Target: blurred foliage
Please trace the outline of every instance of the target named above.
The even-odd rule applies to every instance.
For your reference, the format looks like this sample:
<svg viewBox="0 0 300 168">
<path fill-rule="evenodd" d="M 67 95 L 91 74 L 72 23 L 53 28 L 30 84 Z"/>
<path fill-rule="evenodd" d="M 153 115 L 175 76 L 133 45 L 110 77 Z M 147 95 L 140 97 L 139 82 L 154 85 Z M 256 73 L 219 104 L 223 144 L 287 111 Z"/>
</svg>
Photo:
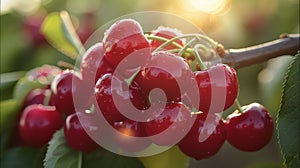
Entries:
<svg viewBox="0 0 300 168">
<path fill-rule="evenodd" d="M 205 33 L 221 43 L 227 48 L 238 48 L 258 44 L 275 39 L 282 33 L 299 33 L 299 0 L 254 0 L 250 1 L 238 0 L 228 0 L 228 7 L 224 13 L 214 15 L 194 10 L 189 1 L 181 0 L 154 0 L 150 1 L 142 0 L 129 0 L 125 1 L 115 0 L 40 0 L 41 6 L 37 11 L 31 11 L 28 13 L 21 12 L 16 8 L 12 8 L 11 12 L 2 13 L 0 17 L 1 39 L 0 49 L 1 57 L 0 69 L 1 75 L 1 100 L 5 100 L 12 97 L 13 89 L 16 79 L 23 77 L 22 72 L 44 64 L 56 65 L 58 61 L 72 62 L 72 60 L 61 53 L 44 41 L 37 43 L 29 33 L 26 23 L 41 11 L 45 13 L 57 12 L 62 10 L 66 10 L 70 12 L 72 16 L 73 22 L 78 31 L 83 28 L 87 24 L 91 24 L 91 29 L 95 30 L 99 27 L 112 19 L 119 17 L 125 14 L 147 10 L 167 12 L 175 14 L 189 20 L 203 30 Z M 276 58 L 268 62 L 255 65 L 238 70 L 238 75 L 240 86 L 239 100 L 244 105 L 255 101 L 262 102 L 271 112 L 274 117 L 277 112 L 281 95 L 281 86 L 283 79 L 284 73 L 289 62 L 289 58 Z M 227 167 L 267 167 L 269 162 L 275 166 L 283 162 L 278 148 L 278 144 L 275 135 L 273 140 L 267 147 L 260 151 L 255 153 L 247 153 L 238 151 L 226 144 L 216 156 L 210 159 L 197 162 L 192 160 L 190 165 L 202 165 L 202 167 L 209 167 L 219 165 Z M 86 22 L 86 15 L 91 13 L 96 17 L 90 22 Z M 20 71 L 19 75 L 9 75 L 8 72 Z M 28 0 L 21 3 L 34 3 L 35 1 Z M 231 112 L 234 108 L 230 108 L 225 115 Z M 262 164 L 253 165 L 257 162 L 264 163 Z M 273 76 L 272 80 L 269 80 L 271 74 Z M 28 150 L 26 149 L 16 149 L 19 150 Z"/>
</svg>

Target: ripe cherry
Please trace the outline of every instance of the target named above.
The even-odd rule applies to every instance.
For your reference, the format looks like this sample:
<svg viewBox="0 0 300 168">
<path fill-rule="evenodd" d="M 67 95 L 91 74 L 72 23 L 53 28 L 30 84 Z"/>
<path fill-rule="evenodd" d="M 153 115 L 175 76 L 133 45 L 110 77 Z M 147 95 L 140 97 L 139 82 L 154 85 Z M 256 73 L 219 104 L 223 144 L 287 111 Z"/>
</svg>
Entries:
<svg viewBox="0 0 300 168">
<path fill-rule="evenodd" d="M 133 121 L 134 120 L 125 119 L 124 121 L 116 122 L 113 123 L 113 127 L 119 132 L 114 132 L 114 140 L 118 147 L 126 151 L 133 152 L 141 151 L 151 144 L 151 142 L 147 140 L 141 141 L 139 141 L 133 138 L 134 137 L 145 137 L 147 136 L 145 130 L 145 123 L 141 122 Z"/>
<path fill-rule="evenodd" d="M 88 153 L 91 152 L 99 147 L 97 143 L 91 138 L 85 130 L 89 130 L 90 131 L 95 132 L 100 130 L 98 126 L 100 124 L 97 124 L 93 123 L 92 115 L 84 112 L 77 112 L 68 116 L 65 121 L 64 129 L 64 133 L 66 140 L 67 144 L 74 149 Z M 80 121 L 79 119 L 80 116 Z"/>
<path fill-rule="evenodd" d="M 113 73 L 114 69 L 103 57 L 104 55 L 104 49 L 102 43 L 96 43 L 96 44 L 89 48 L 89 49 L 84 56 L 81 65 L 81 69 L 82 77 L 85 82 L 85 83 L 89 83 L 94 86 L 94 85 L 101 76 L 107 73 Z"/>
<path fill-rule="evenodd" d="M 30 105 L 35 104 L 44 104 L 45 98 L 51 95 L 51 90 L 46 88 L 38 88 L 34 89 L 28 93 L 28 94 L 25 98 L 23 105 L 24 108 Z M 49 102 L 48 105 L 51 105 L 51 102 Z"/>
<path fill-rule="evenodd" d="M 126 87 L 126 83 L 109 73 L 102 76 L 97 82 L 95 86 L 95 95 L 99 108 L 106 119 L 109 123 L 110 122 L 120 121 L 126 118 L 122 115 L 117 108 L 115 104 L 116 103 L 120 103 L 122 104 L 123 102 L 114 102 L 113 97 L 112 98 L 113 91 L 120 99 L 124 100 L 124 102 L 130 100 L 129 98 L 129 94 L 124 94 L 123 89 L 123 87 Z M 118 83 L 119 87 L 115 88 L 111 86 L 112 80 L 113 77 Z"/>
<path fill-rule="evenodd" d="M 158 110 L 156 111 L 162 111 L 162 113 L 160 114 L 154 119 L 146 123 L 146 132 L 148 136 L 151 136 L 159 134 L 161 134 L 159 136 L 151 138 L 152 142 L 158 145 L 163 146 L 171 146 L 177 144 L 180 139 L 180 135 L 184 135 L 188 132 L 189 128 L 189 124 L 193 121 L 192 118 L 193 117 L 191 114 L 190 109 L 180 102 L 174 102 L 172 103 L 167 103 L 165 107 L 163 109 L 155 108 L 153 108 Z M 152 104 L 153 106 L 157 106 L 156 104 Z M 165 132 L 162 134 L 159 133 Z"/>
<path fill-rule="evenodd" d="M 151 32 L 151 35 L 153 35 L 161 37 L 168 39 L 171 39 L 175 37 L 182 36 L 182 34 L 179 30 L 172 28 L 160 26 L 155 30 Z M 150 41 L 150 46 L 151 44 L 152 49 L 156 49 L 157 48 L 164 43 L 164 42 L 157 40 L 154 39 Z M 164 48 L 164 49 L 169 50 L 173 49 L 177 49 L 177 47 L 171 44 L 170 44 L 165 47 Z M 179 39 L 178 40 L 174 41 L 182 46 L 183 46 L 183 41 Z"/>
<path fill-rule="evenodd" d="M 124 65 L 126 65 L 126 69 L 130 69 L 138 67 L 147 63 L 151 56 L 150 45 L 143 33 L 143 31 L 140 25 L 137 21 L 130 19 L 124 19 L 116 22 L 106 31 L 103 40 L 103 44 L 105 51 L 105 58 L 112 66 L 116 68 L 121 61 L 124 61 Z M 128 57 L 130 54 L 130 58 Z"/>
<path fill-rule="evenodd" d="M 194 72 L 195 78 L 198 84 L 200 100 L 198 109 L 204 112 L 220 112 L 230 107 L 234 102 L 237 97 L 238 93 L 238 83 L 236 75 L 236 71 L 232 68 L 224 64 L 217 64 L 206 70 L 202 71 L 198 71 Z"/>
<path fill-rule="evenodd" d="M 271 116 L 265 107 L 257 103 L 253 103 L 246 106 L 242 107 L 243 113 L 236 111 L 227 117 L 226 127 L 227 133 L 227 139 L 229 143 L 238 149 L 244 151 L 257 151 L 267 145 L 271 138 L 273 133 L 273 120 Z"/>
<path fill-rule="evenodd" d="M 165 51 L 162 51 L 154 53 L 150 61 L 145 68 L 142 69 L 133 80 L 135 82 L 141 86 L 142 90 L 144 90 L 146 94 L 149 94 L 152 89 L 159 88 L 163 90 L 167 97 L 167 102 L 174 101 L 181 101 L 181 96 L 185 91 L 188 87 L 187 83 L 191 78 L 191 72 L 188 64 L 184 60 L 184 59 L 173 54 Z M 161 93 L 156 95 L 152 95 L 155 97 L 151 97 L 151 101 L 162 100 Z"/>
<path fill-rule="evenodd" d="M 23 29 L 25 34 L 29 39 L 35 46 L 39 46 L 47 43 L 47 42 L 44 36 L 41 32 L 40 29 L 41 31 L 42 24 L 46 15 L 46 13 L 38 12 L 32 15 L 27 16 L 24 21 L 23 25 Z"/>
<path fill-rule="evenodd" d="M 57 131 L 62 125 L 62 120 L 60 114 L 56 109 L 54 106 L 45 106 L 40 104 L 38 105 L 34 104 L 36 105 L 30 105 L 24 109 L 24 110 L 21 115 L 21 117 L 19 123 L 19 133 L 21 138 L 24 142 L 26 144 L 35 147 L 42 147 L 48 143 L 48 142 L 52 137 L 56 130 Z"/>
<path fill-rule="evenodd" d="M 51 99 L 59 112 L 67 114 L 70 114 L 75 112 L 74 104 L 73 99 L 73 92 L 77 92 L 79 84 L 82 82 L 79 77 L 74 71 L 70 70 L 65 70 L 53 80 L 51 87 L 52 92 Z M 83 102 L 85 99 L 83 96 L 82 100 Z M 81 95 L 85 96 L 85 94 Z"/>
<path fill-rule="evenodd" d="M 197 114 L 197 116 L 196 120 L 194 124 L 186 136 L 180 141 L 178 145 L 181 151 L 187 155 L 198 160 L 211 157 L 212 156 L 216 154 L 222 146 L 226 139 L 226 129 L 222 119 L 221 118 L 218 114 L 214 114 L 200 113 L 201 114 Z"/>
</svg>

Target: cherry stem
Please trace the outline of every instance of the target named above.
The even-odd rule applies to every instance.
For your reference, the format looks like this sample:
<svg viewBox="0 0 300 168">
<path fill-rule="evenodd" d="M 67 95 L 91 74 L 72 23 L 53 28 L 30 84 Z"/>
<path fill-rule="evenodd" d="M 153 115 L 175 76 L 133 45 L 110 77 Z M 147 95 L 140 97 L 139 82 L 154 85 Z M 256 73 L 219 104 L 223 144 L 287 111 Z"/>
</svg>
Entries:
<svg viewBox="0 0 300 168">
<path fill-rule="evenodd" d="M 58 61 L 57 65 L 64 68 L 70 69 L 74 69 L 74 65 L 71 64 L 64 61 Z"/>
<path fill-rule="evenodd" d="M 139 72 L 141 68 L 139 68 L 135 71 L 137 72 L 134 72 L 134 74 L 128 78 L 124 80 L 128 85 L 129 86 L 130 86 L 132 82 Z"/>
<path fill-rule="evenodd" d="M 145 36 L 149 39 L 161 41 L 167 42 L 170 40 L 168 39 L 163 37 L 151 35 L 149 35 Z M 171 44 L 178 48 L 182 48 L 182 46 L 176 42 L 174 41 L 172 41 Z M 157 51 L 156 49 L 155 51 Z"/>
<path fill-rule="evenodd" d="M 81 150 L 78 154 L 78 168 L 81 168 L 82 166 L 82 156 L 83 158 Z"/>
<path fill-rule="evenodd" d="M 206 47 L 201 44 L 197 44 L 194 46 L 194 50 L 196 57 L 197 60 L 201 70 L 206 70 L 207 68 L 205 64 L 204 64 L 198 51 L 199 48 L 206 49 L 204 48 Z"/>
<path fill-rule="evenodd" d="M 235 108 L 240 112 L 238 113 L 243 113 L 242 107 L 241 106 L 237 98 L 234 103 Z"/>
<path fill-rule="evenodd" d="M 212 48 L 216 48 L 218 45 L 218 43 L 212 39 L 207 36 L 206 36 L 202 34 L 183 34 L 185 35 L 175 37 L 171 39 L 168 40 L 164 43 L 154 50 L 154 51 L 158 51 L 163 48 L 169 44 L 170 44 L 179 39 L 184 38 L 193 37 L 197 37 L 202 40 L 206 41 Z"/>
<path fill-rule="evenodd" d="M 190 44 L 196 40 L 196 38 L 193 38 L 193 39 L 186 43 L 184 47 L 178 52 L 178 56 L 180 56 L 180 57 L 185 53 L 188 48 Z"/>
<path fill-rule="evenodd" d="M 51 95 L 52 94 L 50 90 L 46 90 L 45 93 L 45 97 L 43 101 L 43 105 L 48 106 L 50 101 Z"/>
</svg>

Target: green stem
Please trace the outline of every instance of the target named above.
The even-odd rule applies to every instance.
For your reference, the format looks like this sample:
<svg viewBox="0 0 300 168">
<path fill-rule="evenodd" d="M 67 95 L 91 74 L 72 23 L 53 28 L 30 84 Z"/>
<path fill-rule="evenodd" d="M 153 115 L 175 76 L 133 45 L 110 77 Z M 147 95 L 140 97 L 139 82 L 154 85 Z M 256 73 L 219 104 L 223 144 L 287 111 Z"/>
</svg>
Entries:
<svg viewBox="0 0 300 168">
<path fill-rule="evenodd" d="M 201 70 L 206 70 L 207 68 L 205 64 L 204 64 L 198 51 L 199 48 L 202 48 L 203 50 L 203 46 L 205 48 L 202 44 L 197 44 L 194 46 L 194 50 L 196 57 L 197 60 Z"/>
<path fill-rule="evenodd" d="M 149 36 L 145 36 L 149 39 L 161 41 L 162 41 L 166 42 L 170 40 L 168 39 L 163 37 L 151 35 L 147 35 Z M 182 46 L 176 42 L 172 41 L 171 44 L 180 49 L 181 47 L 182 49 Z"/>
<path fill-rule="evenodd" d="M 78 155 L 78 168 L 81 168 L 82 166 L 82 152 L 79 152 Z"/>
<path fill-rule="evenodd" d="M 158 51 L 168 45 L 179 39 L 184 38 L 193 37 L 197 37 L 205 41 L 209 44 L 214 48 L 216 48 L 218 44 L 218 43 L 213 40 L 210 38 L 202 34 L 186 34 L 181 36 L 175 37 L 167 41 L 153 51 Z"/>
<path fill-rule="evenodd" d="M 189 45 L 197 39 L 195 38 L 194 38 L 187 43 L 185 45 L 178 53 L 179 56 L 181 57 L 185 52 L 188 48 Z"/>
<path fill-rule="evenodd" d="M 235 107 L 239 112 L 239 113 L 243 113 L 242 107 L 241 106 L 237 98 L 234 103 Z"/>
<path fill-rule="evenodd" d="M 51 95 L 52 94 L 50 90 L 46 90 L 45 95 L 44 102 L 43 100 L 43 105 L 48 106 L 50 101 Z"/>
<path fill-rule="evenodd" d="M 129 85 L 131 85 L 131 84 L 133 80 L 139 72 L 140 70 L 140 68 L 138 68 L 136 72 L 130 77 L 126 79 L 125 78 L 125 82 Z"/>
</svg>

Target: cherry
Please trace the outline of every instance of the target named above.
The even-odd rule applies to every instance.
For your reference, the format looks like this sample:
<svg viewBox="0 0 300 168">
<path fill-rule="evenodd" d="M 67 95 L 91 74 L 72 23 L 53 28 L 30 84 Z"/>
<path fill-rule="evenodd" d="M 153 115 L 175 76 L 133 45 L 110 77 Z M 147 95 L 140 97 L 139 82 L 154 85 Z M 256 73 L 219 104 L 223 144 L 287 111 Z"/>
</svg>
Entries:
<svg viewBox="0 0 300 168">
<path fill-rule="evenodd" d="M 140 143 L 135 140 L 136 139 L 131 139 L 131 137 L 145 137 L 147 136 L 145 130 L 145 123 L 141 122 L 134 121 L 129 119 L 125 119 L 125 120 L 119 122 L 115 122 L 114 121 L 113 126 L 120 134 L 115 133 L 114 135 L 114 139 L 117 145 L 122 149 L 127 151 L 134 152 L 140 151 L 144 149 L 148 146 L 150 145 L 150 141 L 148 141 L 146 140 Z"/>
<path fill-rule="evenodd" d="M 181 151 L 187 155 L 196 159 L 197 160 L 208 158 L 216 154 L 222 146 L 226 139 L 226 130 L 224 122 L 218 114 L 214 114 L 200 113 L 201 114 L 197 114 L 197 118 L 189 132 L 185 136 L 178 144 L 179 147 Z"/>
<path fill-rule="evenodd" d="M 96 43 L 96 44 L 89 48 L 89 49 L 84 56 L 81 65 L 81 69 L 82 77 L 85 82 L 89 84 L 94 85 L 101 76 L 107 73 L 112 73 L 114 72 L 114 68 L 103 58 L 104 52 L 103 44 L 101 43 Z"/>
<path fill-rule="evenodd" d="M 159 137 L 155 137 L 151 138 L 152 142 L 158 145 L 163 146 L 171 146 L 176 144 L 179 140 L 177 137 L 187 132 L 189 128 L 189 123 L 192 122 L 192 116 L 189 108 L 182 103 L 180 102 L 175 102 L 171 103 L 167 103 L 165 107 L 163 109 L 153 108 L 163 112 L 160 114 L 154 119 L 146 123 L 146 132 L 148 136 L 152 136 L 158 134 L 159 134 Z M 162 131 L 168 131 L 163 134 L 161 134 L 160 133 L 164 132 Z M 156 106 L 156 104 L 152 104 L 151 106 Z"/>
<path fill-rule="evenodd" d="M 124 19 L 116 22 L 106 31 L 103 40 L 103 44 L 105 51 L 105 59 L 112 65 L 116 68 L 121 61 L 124 61 L 124 65 L 126 65 L 126 69 L 130 69 L 138 67 L 147 63 L 151 56 L 150 45 L 143 33 L 143 31 L 140 25 L 137 21 L 130 19 Z M 128 58 L 129 55 L 133 57 Z"/>
<path fill-rule="evenodd" d="M 62 125 L 62 120 L 60 114 L 56 109 L 54 106 L 46 106 L 39 104 L 40 105 L 33 104 L 35 105 L 30 105 L 25 108 L 21 115 L 19 123 L 19 133 L 22 140 L 23 140 L 25 144 L 35 147 L 42 147 L 47 144 L 47 143 L 52 137 L 56 130 L 57 131 Z"/>
<path fill-rule="evenodd" d="M 175 56 L 174 54 L 165 51 L 162 51 L 154 53 L 150 61 L 145 68 L 142 69 L 136 76 L 133 81 L 140 85 L 143 90 L 144 90 L 146 94 L 149 94 L 152 89 L 159 88 L 163 90 L 167 97 L 167 102 L 174 101 L 181 101 L 181 94 L 185 92 L 184 89 L 188 88 L 187 81 L 191 80 L 191 72 L 188 64 L 184 60 L 183 58 Z M 151 101 L 159 100 L 162 98 L 160 94 L 158 94 L 151 97 Z"/>
<path fill-rule="evenodd" d="M 46 88 L 38 88 L 34 89 L 28 93 L 28 94 L 25 98 L 23 105 L 24 108 L 30 105 L 35 104 L 44 104 L 45 98 L 51 94 L 51 90 Z M 51 102 L 49 102 L 48 105 L 51 105 Z"/>
<path fill-rule="evenodd" d="M 44 36 L 41 32 L 41 27 L 44 19 L 46 15 L 45 13 L 39 12 L 38 13 L 31 15 L 27 16 L 24 21 L 23 26 L 24 30 L 23 28 L 25 34 L 34 45 L 37 46 L 44 44 L 48 43 L 47 42 Z"/>
<path fill-rule="evenodd" d="M 129 100 L 129 95 L 124 93 L 122 89 L 124 88 L 122 87 L 126 87 L 126 83 L 109 73 L 104 75 L 97 81 L 97 82 L 95 86 L 95 96 L 100 110 L 108 122 L 111 122 L 120 121 L 126 118 L 122 115 L 117 108 L 114 101 L 112 96 L 113 92 L 116 93 L 119 98 L 125 101 Z M 118 83 L 118 87 L 119 85 L 121 87 L 115 88 L 110 85 L 113 77 Z M 121 102 L 119 103 L 124 103 L 122 102 Z"/>
<path fill-rule="evenodd" d="M 99 145 L 94 141 L 91 138 L 85 130 L 89 130 L 90 131 L 95 132 L 100 130 L 98 126 L 94 123 L 92 118 L 92 114 L 87 113 L 79 111 L 68 116 L 65 121 L 64 129 L 64 133 L 66 140 L 67 144 L 74 149 L 88 153 L 93 151 L 99 147 Z M 80 116 L 80 121 L 79 119 Z"/>
<path fill-rule="evenodd" d="M 153 35 L 161 37 L 168 39 L 171 39 L 175 37 L 182 36 L 182 34 L 179 30 L 172 28 L 160 26 L 155 30 L 151 32 L 151 35 Z M 152 50 L 157 48 L 165 42 L 163 42 L 155 39 L 150 41 L 150 44 L 152 48 Z M 170 44 L 165 47 L 164 48 L 164 49 L 169 50 L 173 49 L 177 49 L 177 47 L 171 44 Z M 183 41 L 179 39 L 178 40 L 174 41 L 182 46 L 183 46 Z"/>
<path fill-rule="evenodd" d="M 78 35 L 82 43 L 85 43 L 92 34 L 93 33 L 95 29 L 96 17 L 96 12 L 94 11 L 90 11 L 85 13 L 82 19 L 79 27 L 77 31 L 78 33 Z"/>
<path fill-rule="evenodd" d="M 244 151 L 257 151 L 264 147 L 270 140 L 272 136 L 273 132 L 273 120 L 271 116 L 265 107 L 260 104 L 256 103 L 252 103 L 248 105 L 243 107 L 243 114 L 236 111 L 227 117 L 226 127 L 227 133 L 227 139 L 229 143 L 238 149 Z"/>
<path fill-rule="evenodd" d="M 204 112 L 220 112 L 230 107 L 234 102 L 237 97 L 238 91 L 238 83 L 236 75 L 236 71 L 232 68 L 224 64 L 217 64 L 206 70 L 202 71 L 198 71 L 194 72 L 195 78 L 198 84 L 200 100 L 198 109 Z M 224 81 L 223 79 L 224 76 Z"/>
<path fill-rule="evenodd" d="M 60 113 L 70 114 L 75 112 L 74 104 L 73 99 L 73 93 L 77 91 L 80 84 L 82 82 L 79 77 L 74 71 L 70 70 L 65 70 L 53 80 L 51 87 L 52 92 L 51 99 L 56 107 L 58 111 L 62 112 Z M 87 95 L 83 94 L 81 95 L 83 96 L 81 100 L 84 101 L 86 100 L 85 96 Z M 82 89 L 79 90 L 82 91 Z"/>
</svg>

